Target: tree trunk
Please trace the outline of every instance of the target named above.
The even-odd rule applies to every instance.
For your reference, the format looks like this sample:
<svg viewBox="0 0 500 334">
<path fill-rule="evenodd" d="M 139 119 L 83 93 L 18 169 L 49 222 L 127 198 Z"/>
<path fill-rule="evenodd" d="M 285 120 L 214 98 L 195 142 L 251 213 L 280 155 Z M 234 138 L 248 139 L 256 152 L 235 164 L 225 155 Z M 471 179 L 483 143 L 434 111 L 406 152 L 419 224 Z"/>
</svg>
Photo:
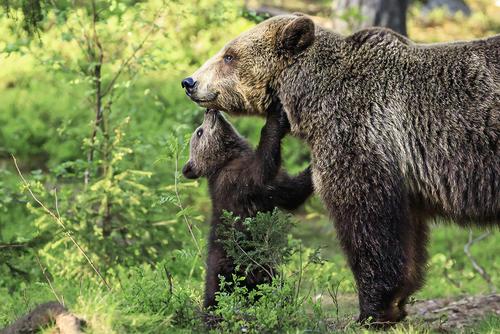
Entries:
<svg viewBox="0 0 500 334">
<path fill-rule="evenodd" d="M 407 36 L 406 21 L 406 13 L 409 1 L 410 0 L 334 0 L 334 10 L 340 14 L 348 12 L 353 8 L 358 8 L 362 18 L 353 28 L 356 30 L 373 26 L 387 27 L 403 35 Z"/>
</svg>

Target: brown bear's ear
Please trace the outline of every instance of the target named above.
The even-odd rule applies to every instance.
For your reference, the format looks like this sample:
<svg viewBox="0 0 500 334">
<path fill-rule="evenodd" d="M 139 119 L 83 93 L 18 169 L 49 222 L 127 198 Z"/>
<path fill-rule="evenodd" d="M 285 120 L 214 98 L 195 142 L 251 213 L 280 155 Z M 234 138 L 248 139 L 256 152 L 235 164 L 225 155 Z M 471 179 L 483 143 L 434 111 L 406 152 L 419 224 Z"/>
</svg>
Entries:
<svg viewBox="0 0 500 334">
<path fill-rule="evenodd" d="M 286 25 L 284 29 L 278 38 L 278 47 L 282 52 L 287 53 L 291 55 L 296 54 L 304 50 L 311 45 L 314 40 L 315 28 L 313 21 L 309 18 L 305 16 L 299 16 Z"/>
</svg>

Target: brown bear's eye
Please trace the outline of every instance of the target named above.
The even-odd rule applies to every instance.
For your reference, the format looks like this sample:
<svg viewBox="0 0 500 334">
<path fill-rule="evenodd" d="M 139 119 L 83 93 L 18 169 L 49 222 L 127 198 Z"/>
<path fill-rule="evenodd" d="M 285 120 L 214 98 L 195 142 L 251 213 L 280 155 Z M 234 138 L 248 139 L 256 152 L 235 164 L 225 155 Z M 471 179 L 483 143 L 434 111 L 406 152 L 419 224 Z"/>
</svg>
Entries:
<svg viewBox="0 0 500 334">
<path fill-rule="evenodd" d="M 203 133 L 203 129 L 199 129 L 196 133 L 196 134 L 199 139 L 201 137 Z"/>
<path fill-rule="evenodd" d="M 231 62 L 234 58 L 232 55 L 225 55 L 223 58 L 225 63 L 227 64 Z"/>
</svg>

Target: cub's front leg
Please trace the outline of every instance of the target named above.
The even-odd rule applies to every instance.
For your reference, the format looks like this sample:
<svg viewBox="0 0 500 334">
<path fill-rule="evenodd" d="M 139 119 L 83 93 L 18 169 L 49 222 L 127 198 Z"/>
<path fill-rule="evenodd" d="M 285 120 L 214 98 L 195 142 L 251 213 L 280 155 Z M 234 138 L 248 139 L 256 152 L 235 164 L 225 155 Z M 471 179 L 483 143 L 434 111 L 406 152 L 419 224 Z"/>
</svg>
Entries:
<svg viewBox="0 0 500 334">
<path fill-rule="evenodd" d="M 275 98 L 267 111 L 266 123 L 262 129 L 259 143 L 256 150 L 256 158 L 250 169 L 252 176 L 256 183 L 262 185 L 266 184 L 271 180 L 275 178 L 278 173 L 281 166 L 281 141 L 286 134 L 290 131 L 290 124 L 279 100 Z"/>
</svg>

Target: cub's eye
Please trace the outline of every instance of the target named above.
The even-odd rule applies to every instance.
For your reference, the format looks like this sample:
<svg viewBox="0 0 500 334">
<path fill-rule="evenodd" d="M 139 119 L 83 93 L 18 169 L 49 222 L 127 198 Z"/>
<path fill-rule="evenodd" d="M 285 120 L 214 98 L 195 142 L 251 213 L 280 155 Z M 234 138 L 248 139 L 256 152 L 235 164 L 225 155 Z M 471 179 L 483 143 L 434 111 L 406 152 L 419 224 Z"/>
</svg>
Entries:
<svg viewBox="0 0 500 334">
<path fill-rule="evenodd" d="M 199 139 L 201 137 L 203 133 L 203 129 L 199 129 L 196 133 L 196 134 Z"/>
<path fill-rule="evenodd" d="M 227 64 L 233 61 L 234 57 L 231 55 L 225 55 L 223 58 L 225 63 Z"/>
</svg>

